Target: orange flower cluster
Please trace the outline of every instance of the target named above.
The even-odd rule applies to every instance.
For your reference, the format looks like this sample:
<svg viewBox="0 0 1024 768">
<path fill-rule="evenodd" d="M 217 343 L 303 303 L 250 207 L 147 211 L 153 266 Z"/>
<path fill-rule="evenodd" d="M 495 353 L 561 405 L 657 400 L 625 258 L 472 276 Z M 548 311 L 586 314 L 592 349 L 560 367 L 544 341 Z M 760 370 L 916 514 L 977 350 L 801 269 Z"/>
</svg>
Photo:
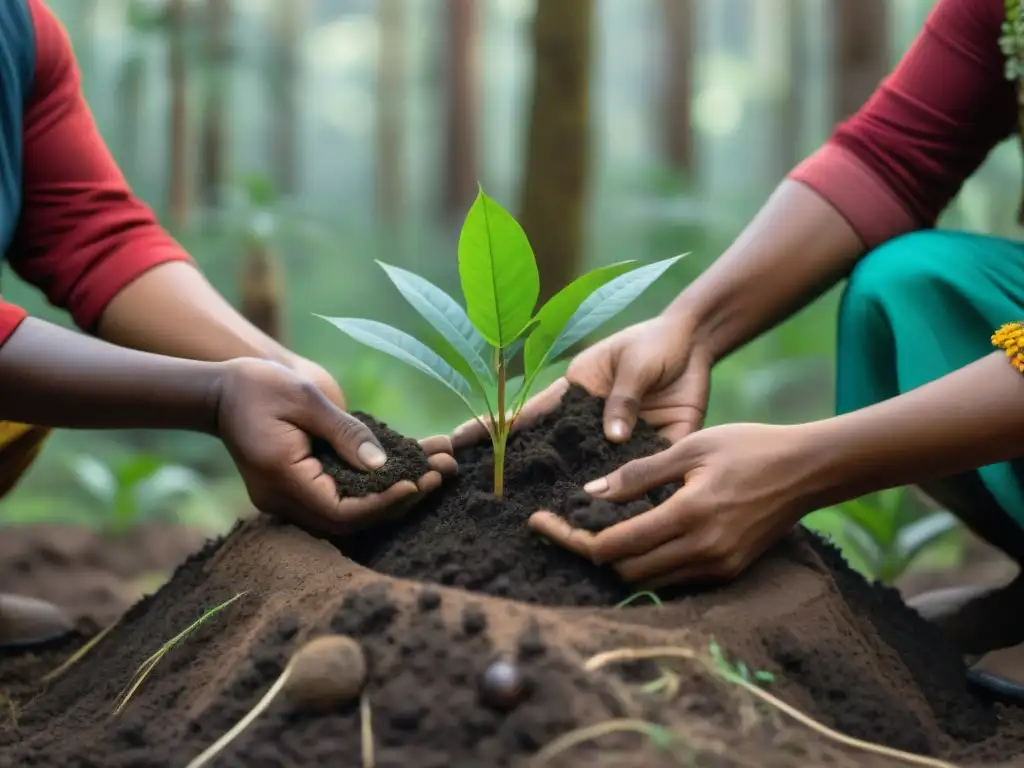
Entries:
<svg viewBox="0 0 1024 768">
<path fill-rule="evenodd" d="M 1020 372 L 1024 374 L 1024 323 L 1020 322 L 1006 323 L 992 335 L 991 340 L 993 345 L 1004 350 L 1012 365 Z"/>
</svg>

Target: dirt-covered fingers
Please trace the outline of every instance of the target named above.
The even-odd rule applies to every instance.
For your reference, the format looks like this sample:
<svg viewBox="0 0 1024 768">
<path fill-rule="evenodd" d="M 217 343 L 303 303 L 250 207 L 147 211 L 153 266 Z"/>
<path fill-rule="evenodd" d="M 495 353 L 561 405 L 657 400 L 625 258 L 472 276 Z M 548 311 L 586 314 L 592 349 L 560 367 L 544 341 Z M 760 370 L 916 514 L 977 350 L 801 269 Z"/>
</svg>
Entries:
<svg viewBox="0 0 1024 768">
<path fill-rule="evenodd" d="M 604 499 L 616 501 L 625 501 L 635 499 L 649 491 L 674 481 L 682 480 L 691 467 L 687 460 L 687 454 L 685 443 L 679 443 L 663 451 L 648 457 L 631 461 L 609 474 L 591 481 L 584 486 L 584 491 L 593 496 Z"/>
<path fill-rule="evenodd" d="M 423 439 L 419 444 L 427 455 L 429 465 L 434 472 L 443 475 L 457 474 L 458 466 L 453 454 L 453 446 L 450 438 L 446 434 Z"/>
<path fill-rule="evenodd" d="M 596 534 L 589 545 L 590 556 L 595 562 L 612 564 L 642 556 L 687 533 L 696 525 L 696 520 L 687 513 L 689 493 L 685 488 L 676 493 L 662 504 L 634 517 L 612 526 Z"/>
<path fill-rule="evenodd" d="M 591 548 L 595 535 L 588 531 L 576 528 L 563 518 L 550 511 L 540 510 L 531 515 L 528 522 L 529 528 L 537 534 L 555 544 L 584 558 L 592 559 Z"/>
</svg>

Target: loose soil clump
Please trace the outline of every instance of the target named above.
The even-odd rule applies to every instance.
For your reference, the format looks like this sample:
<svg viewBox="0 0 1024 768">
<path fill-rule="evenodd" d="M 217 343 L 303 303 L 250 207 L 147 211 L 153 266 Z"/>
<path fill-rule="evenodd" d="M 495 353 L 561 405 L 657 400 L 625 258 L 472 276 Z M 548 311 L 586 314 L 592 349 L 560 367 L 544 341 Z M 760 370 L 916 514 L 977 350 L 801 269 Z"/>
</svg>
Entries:
<svg viewBox="0 0 1024 768">
<path fill-rule="evenodd" d="M 973 765 L 1019 765 L 1024 753 L 1024 711 L 982 701 L 967 689 L 962 661 L 937 632 L 904 606 L 894 592 L 869 585 L 847 568 L 835 551 L 805 532 L 796 532 L 768 553 L 737 582 L 713 590 L 676 595 L 662 606 L 613 607 L 629 590 L 611 574 L 544 543 L 522 529 L 532 511 L 546 507 L 598 526 L 636 513 L 669 492 L 668 488 L 637 505 L 596 505 L 579 493 L 583 483 L 662 445 L 646 426 L 625 446 L 611 446 L 600 437 L 600 402 L 574 390 L 559 410 L 511 442 L 504 500 L 489 495 L 490 453 L 484 445 L 460 454 L 461 475 L 399 525 L 336 544 L 262 518 L 249 521 L 187 562 L 164 589 L 131 610 L 82 660 L 46 687 L 37 682 L 82 643 L 81 638 L 44 651 L 0 660 L 0 692 L 18 705 L 0 712 L 0 765 L 128 768 L 185 764 L 240 720 L 265 694 L 299 648 L 318 635 L 351 636 L 365 652 L 373 754 L 376 768 L 522 765 L 555 739 L 579 727 L 628 721 L 650 723 L 646 735 L 613 731 L 569 749 L 546 765 L 775 767 L 900 765 L 827 740 L 719 678 L 699 661 L 669 659 L 584 668 L 588 657 L 615 649 L 669 646 L 705 654 L 713 639 L 732 661 L 773 674 L 767 690 L 821 722 L 863 739 Z M 282 700 L 271 706 L 217 758 L 225 765 L 283 766 L 361 765 L 365 721 L 356 702 L 320 715 L 302 714 Z M 116 719 L 109 716 L 118 694 L 142 661 L 206 611 L 246 589 L 246 595 L 211 618 L 167 654 Z"/>
</svg>

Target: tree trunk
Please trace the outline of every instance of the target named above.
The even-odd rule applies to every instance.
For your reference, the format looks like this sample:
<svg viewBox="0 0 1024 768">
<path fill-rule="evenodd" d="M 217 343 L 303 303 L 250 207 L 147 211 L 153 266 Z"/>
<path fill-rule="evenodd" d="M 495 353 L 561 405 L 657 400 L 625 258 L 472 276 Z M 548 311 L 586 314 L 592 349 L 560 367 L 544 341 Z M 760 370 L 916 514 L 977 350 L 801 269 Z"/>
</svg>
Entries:
<svg viewBox="0 0 1024 768">
<path fill-rule="evenodd" d="M 138 168 L 140 157 L 140 144 L 143 90 L 145 82 L 145 63 L 142 54 L 134 50 L 123 63 L 118 93 L 120 103 L 119 116 L 117 153 L 119 163 L 129 176 Z M 135 40 L 130 45 L 137 46 L 139 41 Z"/>
<path fill-rule="evenodd" d="M 231 56 L 230 36 L 231 10 L 230 0 L 207 0 L 205 52 L 207 84 L 199 151 L 200 157 L 199 180 L 200 194 L 203 204 L 211 208 L 221 206 L 227 168 L 227 82 Z"/>
<path fill-rule="evenodd" d="M 167 0 L 167 26 L 169 38 L 169 53 L 168 70 L 170 82 L 169 149 L 169 185 L 168 198 L 169 220 L 172 229 L 180 230 L 188 226 L 191 201 L 190 178 L 187 94 L 186 38 L 187 30 L 187 0 Z"/>
<path fill-rule="evenodd" d="M 405 41 L 403 4 L 407 0 L 378 0 L 378 23 L 380 32 L 378 50 L 378 109 L 376 129 L 376 198 L 378 218 L 382 221 L 390 224 L 399 218 L 402 208 L 403 176 L 402 172 L 403 152 L 404 56 Z"/>
<path fill-rule="evenodd" d="M 478 123 L 480 100 L 479 65 L 477 51 L 480 23 L 479 12 L 480 0 L 447 0 L 448 53 L 447 70 L 447 105 L 443 178 L 442 213 L 447 220 L 456 220 L 464 216 L 475 197 L 479 181 L 478 166 Z"/>
<path fill-rule="evenodd" d="M 891 69 L 891 36 L 887 0 L 832 0 L 833 66 L 833 122 L 838 123 L 849 117 L 861 107 Z"/>
<path fill-rule="evenodd" d="M 525 176 L 521 196 L 521 222 L 534 248 L 540 272 L 542 301 L 566 285 L 576 275 L 581 264 L 584 238 L 585 205 L 589 179 L 590 141 L 590 97 L 592 30 L 595 0 L 559 0 L 538 3 L 533 26 L 534 61 L 532 106 L 527 139 Z"/>
<path fill-rule="evenodd" d="M 693 69 L 696 35 L 695 27 L 696 19 L 695 0 L 660 0 L 665 35 L 661 94 L 659 103 L 662 153 L 672 168 L 690 177 L 696 170 L 695 148 L 692 121 Z"/>
<path fill-rule="evenodd" d="M 263 239 L 249 238 L 240 278 L 241 288 L 241 314 L 255 326 L 271 338 L 284 343 L 283 323 L 283 277 L 281 268 L 276 255 L 268 243 Z"/>
<path fill-rule="evenodd" d="M 276 190 L 283 195 L 291 195 L 297 191 L 299 173 L 300 51 L 302 35 L 307 16 L 307 0 L 289 0 L 276 2 L 277 15 L 274 33 L 275 38 L 273 52 L 274 70 L 270 76 L 274 86 L 274 112 L 271 131 L 272 137 L 271 145 L 273 176 Z"/>
</svg>

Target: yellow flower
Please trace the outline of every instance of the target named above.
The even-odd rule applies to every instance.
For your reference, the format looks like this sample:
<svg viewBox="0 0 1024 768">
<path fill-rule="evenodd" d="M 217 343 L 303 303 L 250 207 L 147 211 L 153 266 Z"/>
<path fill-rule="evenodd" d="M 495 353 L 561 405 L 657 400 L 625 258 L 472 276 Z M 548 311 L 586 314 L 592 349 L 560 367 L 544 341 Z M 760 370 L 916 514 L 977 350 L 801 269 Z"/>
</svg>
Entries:
<svg viewBox="0 0 1024 768">
<path fill-rule="evenodd" d="M 1004 350 L 1012 365 L 1020 372 L 1024 374 L 1024 322 L 1013 322 L 1002 325 L 991 337 L 992 344 Z"/>
</svg>

